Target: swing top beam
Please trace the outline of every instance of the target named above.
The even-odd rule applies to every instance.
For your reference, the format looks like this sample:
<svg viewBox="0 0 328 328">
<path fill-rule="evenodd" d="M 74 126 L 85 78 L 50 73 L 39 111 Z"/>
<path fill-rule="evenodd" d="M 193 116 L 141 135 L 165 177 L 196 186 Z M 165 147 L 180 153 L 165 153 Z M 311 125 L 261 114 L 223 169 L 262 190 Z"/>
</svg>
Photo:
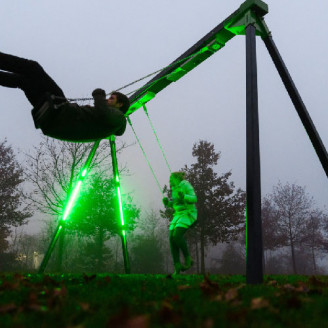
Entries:
<svg viewBox="0 0 328 328">
<path fill-rule="evenodd" d="M 135 93 L 129 97 L 131 105 L 126 115 L 131 114 L 153 98 L 161 91 L 173 82 L 175 82 L 222 48 L 224 45 L 236 35 L 245 34 L 245 27 L 251 16 L 246 14 L 250 13 L 260 19 L 268 13 L 268 5 L 260 0 L 246 0 L 238 9 L 222 22 L 213 29 L 201 39 L 152 79 L 139 89 Z M 258 29 L 257 34 L 262 36 L 269 31 Z"/>
</svg>

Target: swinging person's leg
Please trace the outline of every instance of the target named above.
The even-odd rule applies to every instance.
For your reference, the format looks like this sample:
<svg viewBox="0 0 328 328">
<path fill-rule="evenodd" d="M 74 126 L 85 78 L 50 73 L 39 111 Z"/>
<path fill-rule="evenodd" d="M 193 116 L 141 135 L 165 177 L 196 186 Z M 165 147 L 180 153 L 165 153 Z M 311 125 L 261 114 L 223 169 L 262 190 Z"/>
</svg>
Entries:
<svg viewBox="0 0 328 328">
<path fill-rule="evenodd" d="M 181 270 L 182 264 L 181 266 L 180 259 L 179 248 L 175 241 L 174 234 L 175 231 L 174 230 L 170 230 L 169 233 L 169 240 L 171 253 L 175 270 L 173 275 L 179 274 Z"/>
<path fill-rule="evenodd" d="M 14 73 L 13 76 L 19 77 L 19 81 L 17 87 L 23 90 L 27 98 L 34 108 L 35 107 L 40 106 L 44 100 L 46 93 L 49 93 L 59 98 L 54 103 L 61 103 L 66 101 L 64 93 L 55 82 L 44 70 L 40 64 L 34 61 L 3 53 L 0 52 L 0 70 Z M 9 87 L 14 87 L 4 84 L 0 84 Z"/>
<path fill-rule="evenodd" d="M 175 243 L 182 252 L 183 255 L 185 260 L 185 265 L 180 269 L 183 271 L 187 270 L 193 265 L 193 261 L 190 255 L 190 253 L 184 236 L 188 228 L 176 227 L 174 231 L 174 239 Z"/>
<path fill-rule="evenodd" d="M 5 87 L 12 88 L 20 88 L 23 82 L 22 80 L 23 78 L 21 75 L 17 74 L 0 71 L 0 85 Z"/>
</svg>

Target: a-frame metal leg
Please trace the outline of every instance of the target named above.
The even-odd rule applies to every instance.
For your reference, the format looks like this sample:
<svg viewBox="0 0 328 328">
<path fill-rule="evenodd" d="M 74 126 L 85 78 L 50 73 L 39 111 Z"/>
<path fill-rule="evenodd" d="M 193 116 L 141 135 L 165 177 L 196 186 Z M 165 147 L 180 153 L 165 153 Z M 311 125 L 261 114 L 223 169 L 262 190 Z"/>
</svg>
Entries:
<svg viewBox="0 0 328 328">
<path fill-rule="evenodd" d="M 95 155 L 97 149 L 99 145 L 100 141 L 95 142 L 91 151 L 90 152 L 85 164 L 81 170 L 77 183 L 73 190 L 69 194 L 63 216 L 59 221 L 52 240 L 44 257 L 39 269 L 38 273 L 43 273 L 46 267 L 54 248 L 59 236 L 63 229 L 63 227 L 67 218 L 76 199 L 79 190 L 83 181 L 87 175 L 90 165 Z"/>
<path fill-rule="evenodd" d="M 317 131 L 308 112 L 294 83 L 289 73 L 271 36 L 269 35 L 265 37 L 264 36 L 263 40 L 270 55 L 275 65 L 284 84 L 298 114 L 308 135 L 317 154 L 325 172 L 328 178 L 328 157 L 327 152 Z"/>
<path fill-rule="evenodd" d="M 112 135 L 109 140 L 110 140 L 111 154 L 112 159 L 113 175 L 116 190 L 118 201 L 118 205 L 120 213 L 120 218 L 122 227 L 121 234 L 122 247 L 124 262 L 125 273 L 130 273 L 130 265 L 127 247 L 126 235 L 124 218 L 123 211 L 121 195 L 120 188 L 120 181 L 118 168 L 116 152 L 115 137 L 116 136 Z"/>
<path fill-rule="evenodd" d="M 258 106 L 257 72 L 256 51 L 256 28 L 250 24 L 245 28 L 246 36 L 246 149 L 246 187 L 247 201 L 246 205 L 247 209 L 246 234 L 246 250 L 247 254 L 246 265 L 246 281 L 250 284 L 258 284 L 263 282 L 262 251 L 262 233 L 261 210 L 261 190 L 260 167 L 259 129 Z"/>
<path fill-rule="evenodd" d="M 44 271 L 46 267 L 52 253 L 59 236 L 61 231 L 63 227 L 63 223 L 60 222 L 57 226 L 52 240 L 43 259 L 39 268 L 38 273 L 44 273 Z"/>
</svg>

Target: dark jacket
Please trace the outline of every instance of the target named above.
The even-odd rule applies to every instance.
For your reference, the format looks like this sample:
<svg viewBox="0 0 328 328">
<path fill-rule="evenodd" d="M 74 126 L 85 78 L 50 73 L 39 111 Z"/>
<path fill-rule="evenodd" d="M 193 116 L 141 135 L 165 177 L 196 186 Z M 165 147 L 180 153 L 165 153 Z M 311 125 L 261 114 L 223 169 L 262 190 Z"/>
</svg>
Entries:
<svg viewBox="0 0 328 328">
<path fill-rule="evenodd" d="M 94 107 L 90 106 L 79 106 L 78 104 L 69 102 L 61 104 L 55 108 L 50 108 L 50 113 L 45 121 L 38 125 L 44 134 L 51 137 L 62 140 L 74 142 L 92 142 L 100 139 L 104 139 L 112 135 L 119 136 L 123 134 L 126 128 L 126 119 L 123 113 L 118 109 L 107 105 L 106 97 L 105 93 L 101 94 L 93 94 L 94 100 Z"/>
</svg>

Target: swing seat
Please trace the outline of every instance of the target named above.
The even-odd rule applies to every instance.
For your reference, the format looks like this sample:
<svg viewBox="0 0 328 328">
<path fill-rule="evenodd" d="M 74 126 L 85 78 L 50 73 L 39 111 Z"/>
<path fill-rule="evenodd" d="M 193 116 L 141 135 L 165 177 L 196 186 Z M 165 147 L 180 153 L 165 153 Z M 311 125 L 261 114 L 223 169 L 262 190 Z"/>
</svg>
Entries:
<svg viewBox="0 0 328 328">
<path fill-rule="evenodd" d="M 49 118 L 54 111 L 57 107 L 58 106 L 54 105 L 53 101 L 55 98 L 54 96 L 48 93 L 46 95 L 46 99 L 41 106 L 33 108 L 31 112 L 32 112 L 33 120 L 34 120 L 35 128 L 38 129 L 43 126 L 44 126 L 45 123 L 49 121 Z"/>
</svg>

